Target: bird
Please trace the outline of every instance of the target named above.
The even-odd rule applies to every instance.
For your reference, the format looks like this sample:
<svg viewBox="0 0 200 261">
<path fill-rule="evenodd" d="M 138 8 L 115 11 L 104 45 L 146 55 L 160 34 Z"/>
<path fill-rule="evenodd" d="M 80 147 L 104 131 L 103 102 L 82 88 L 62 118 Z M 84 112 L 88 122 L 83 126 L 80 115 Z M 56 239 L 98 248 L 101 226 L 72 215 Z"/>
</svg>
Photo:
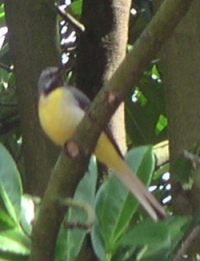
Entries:
<svg viewBox="0 0 200 261">
<path fill-rule="evenodd" d="M 62 70 L 58 67 L 48 67 L 41 72 L 38 82 L 38 91 L 39 95 L 38 106 L 38 112 L 40 124 L 43 130 L 53 143 L 59 146 L 64 146 L 66 142 L 73 134 L 86 112 L 91 102 L 89 98 L 85 94 L 75 87 L 65 84 L 62 79 Z M 93 152 L 99 162 L 103 163 L 107 167 L 112 170 L 117 177 L 133 195 L 154 221 L 165 218 L 166 214 L 163 208 L 153 195 L 148 191 L 140 180 L 130 169 L 125 161 L 123 156 L 111 132 L 107 126 L 100 135 L 97 141 L 96 146 Z"/>
</svg>

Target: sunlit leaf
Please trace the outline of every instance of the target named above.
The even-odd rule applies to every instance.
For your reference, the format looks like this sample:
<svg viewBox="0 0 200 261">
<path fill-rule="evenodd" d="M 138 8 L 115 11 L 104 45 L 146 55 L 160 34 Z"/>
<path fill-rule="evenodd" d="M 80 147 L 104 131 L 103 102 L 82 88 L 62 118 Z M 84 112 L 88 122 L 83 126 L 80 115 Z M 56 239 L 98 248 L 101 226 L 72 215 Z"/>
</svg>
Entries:
<svg viewBox="0 0 200 261">
<path fill-rule="evenodd" d="M 84 1 L 80 0 L 74 0 L 76 1 L 71 1 L 73 2 L 69 5 L 68 9 L 70 13 L 74 16 L 80 17 L 82 10 L 82 2 Z"/>
<path fill-rule="evenodd" d="M 128 192 L 117 178 L 111 174 L 101 187 L 97 195 L 96 203 L 96 207 L 97 219 L 94 227 L 92 231 L 92 240 L 94 249 L 97 255 L 100 260 L 104 260 L 105 256 L 115 251 L 116 243 L 118 239 L 126 229 L 137 208 L 138 204 L 137 200 Z M 150 181 L 154 166 L 154 159 L 152 155 L 151 147 L 144 146 L 132 150 L 128 153 L 127 157 L 127 161 L 131 169 L 133 169 L 143 181 L 146 184 Z M 98 242 L 103 246 L 99 247 L 95 242 Z M 105 253 L 102 253 L 102 249 L 104 249 Z"/>
<path fill-rule="evenodd" d="M 30 254 L 30 240 L 22 233 L 17 230 L 12 229 L 12 230 L 1 231 L 0 236 L 0 250 L 4 252 L 8 252 L 17 254 L 28 255 Z"/>
<path fill-rule="evenodd" d="M 139 255 L 141 260 L 154 260 L 151 258 L 158 256 L 162 253 L 163 257 L 163 260 L 168 260 L 171 253 L 176 245 L 177 240 L 182 236 L 184 232 L 183 227 L 188 223 L 189 219 L 186 217 L 169 217 L 168 219 L 154 223 L 151 221 L 145 220 L 131 228 L 123 235 L 119 241 L 119 247 L 125 247 L 130 246 L 143 247 Z"/>
<path fill-rule="evenodd" d="M 7 195 L 13 206 L 15 210 L 16 215 L 19 217 L 20 213 L 21 202 L 22 188 L 21 179 L 15 163 L 10 155 L 6 149 L 1 143 L 0 146 L 0 181 L 2 188 L 6 191 Z"/>
<path fill-rule="evenodd" d="M 126 105 L 126 126 L 128 137 L 128 142 L 130 146 L 137 145 L 153 143 L 157 143 L 162 140 L 167 138 L 166 133 L 167 122 L 166 117 L 165 109 L 164 92 L 163 84 L 158 75 L 157 69 L 154 65 L 146 71 L 141 79 L 137 85 L 137 88 L 135 87 L 129 97 L 127 97 L 125 105 Z M 135 94 L 135 90 L 137 90 L 137 96 L 135 100 L 132 99 Z"/>
<path fill-rule="evenodd" d="M 14 226 L 18 226 L 19 228 L 19 220 L 17 216 L 16 212 L 12 203 L 9 198 L 7 193 L 2 185 L 0 184 L 0 219 L 1 223 L 0 226 L 1 226 L 6 223 L 7 225 Z"/>
</svg>

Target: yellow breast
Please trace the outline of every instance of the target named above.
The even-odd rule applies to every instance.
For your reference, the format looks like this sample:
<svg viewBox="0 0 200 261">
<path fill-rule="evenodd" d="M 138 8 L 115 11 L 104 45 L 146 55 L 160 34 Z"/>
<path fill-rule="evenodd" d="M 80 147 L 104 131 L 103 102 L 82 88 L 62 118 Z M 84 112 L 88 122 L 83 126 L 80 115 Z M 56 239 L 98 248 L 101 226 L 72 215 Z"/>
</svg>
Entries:
<svg viewBox="0 0 200 261">
<path fill-rule="evenodd" d="M 79 108 L 77 103 L 73 96 L 69 90 L 65 88 L 57 88 L 48 95 L 41 95 L 39 101 L 39 119 L 42 127 L 45 132 L 54 143 L 58 145 L 63 145 L 66 141 L 72 134 L 84 115 L 84 111 Z"/>
</svg>

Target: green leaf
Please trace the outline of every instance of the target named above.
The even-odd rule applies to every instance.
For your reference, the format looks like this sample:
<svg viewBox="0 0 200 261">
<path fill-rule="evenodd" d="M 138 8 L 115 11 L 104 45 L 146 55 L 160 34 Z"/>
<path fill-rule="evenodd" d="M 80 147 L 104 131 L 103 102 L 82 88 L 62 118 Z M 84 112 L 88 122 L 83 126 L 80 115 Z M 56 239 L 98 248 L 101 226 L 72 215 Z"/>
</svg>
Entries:
<svg viewBox="0 0 200 261">
<path fill-rule="evenodd" d="M 82 5 L 83 1 L 81 0 L 77 0 L 75 1 L 74 1 L 69 5 L 68 10 L 73 16 L 80 17 L 81 15 L 82 9 Z"/>
<path fill-rule="evenodd" d="M 160 114 L 159 118 L 156 124 L 156 127 L 155 132 L 157 135 L 167 127 L 168 121 L 166 117 L 164 115 Z"/>
<path fill-rule="evenodd" d="M 22 255 L 18 254 L 16 254 L 5 252 L 0 251 L 0 260 L 3 261 L 20 261 L 18 260 L 23 261 L 28 261 L 29 259 L 29 257 L 27 256 Z"/>
<path fill-rule="evenodd" d="M 153 79 L 160 79 L 160 74 L 156 65 L 155 64 L 152 66 L 151 75 Z"/>
<path fill-rule="evenodd" d="M 106 260 L 105 254 L 106 256 L 104 242 L 103 237 L 101 233 L 101 228 L 99 223 L 98 222 L 98 218 L 97 218 L 91 232 L 91 238 L 94 251 L 99 260 L 104 261 Z"/>
<path fill-rule="evenodd" d="M 12 204 L 9 198 L 7 193 L 2 185 L 0 183 L 0 208 L 1 206 L 0 215 L 0 225 L 1 227 L 5 224 L 10 227 L 20 226 L 19 224 L 19 220 L 16 214 L 16 212 L 13 205 Z"/>
<path fill-rule="evenodd" d="M 128 192 L 117 178 L 112 174 L 103 184 L 98 192 L 96 199 L 96 211 L 97 217 L 95 225 L 92 231 L 92 241 L 94 249 L 97 255 L 100 260 L 105 260 L 105 256 L 111 252 L 113 253 L 115 251 L 116 243 L 119 238 L 127 227 L 137 208 L 138 204 L 137 200 Z M 142 180 L 147 185 L 151 179 L 154 167 L 154 158 L 152 154 L 152 148 L 149 146 L 143 146 L 132 150 L 127 154 L 127 162 L 129 166 Z M 104 249 L 104 254 L 102 254 L 102 251 L 99 251 L 99 246 L 94 242 L 101 242 L 102 248 L 100 249 Z M 98 229 L 95 227 L 99 227 Z"/>
<path fill-rule="evenodd" d="M 2 230 L 15 227 L 16 225 L 10 217 L 6 211 L 0 208 L 0 230 Z"/>
<path fill-rule="evenodd" d="M 66 230 L 62 224 L 61 226 L 57 243 L 56 256 L 56 261 L 62 261 L 60 260 L 70 261 L 75 260 L 79 252 L 87 232 L 88 231 L 77 229 L 70 230 L 70 229 Z M 82 179 L 77 187 L 74 197 L 74 199 L 81 200 L 81 202 L 86 202 L 92 206 L 94 205 L 95 193 L 96 189 L 97 175 L 96 162 L 93 157 L 90 162 L 89 169 Z M 78 209 L 71 209 L 66 216 L 66 219 L 73 222 L 76 221 L 84 223 L 85 219 L 85 213 Z"/>
<path fill-rule="evenodd" d="M 168 219 L 154 223 L 152 221 L 146 220 L 136 225 L 128 230 L 121 238 L 118 243 L 118 247 L 125 247 L 129 246 L 130 248 L 134 246 L 135 247 L 142 247 L 140 252 L 138 255 L 138 260 L 152 260 L 160 255 L 162 255 L 164 260 L 168 260 L 168 259 L 178 240 L 183 236 L 184 232 L 182 228 L 188 223 L 189 219 L 186 217 L 169 217 Z"/>
<path fill-rule="evenodd" d="M 155 65 L 153 65 L 145 72 L 141 80 L 137 85 L 137 89 L 134 87 L 132 92 L 126 100 L 125 104 L 126 112 L 126 127 L 128 136 L 128 140 L 131 145 L 137 145 L 153 143 L 154 144 L 159 142 L 162 140 L 167 138 L 166 133 L 166 129 L 167 123 L 166 118 L 164 96 L 164 90 L 162 82 L 158 76 L 158 74 L 156 75 Z"/>
<path fill-rule="evenodd" d="M 122 246 L 134 246 L 132 245 L 138 246 L 149 245 L 147 246 L 152 247 L 152 245 L 159 245 L 157 246 L 165 245 L 169 246 L 170 242 L 170 234 L 168 230 L 169 230 L 165 223 L 161 222 L 154 223 L 150 220 L 145 220 L 137 225 L 136 225 L 124 234 L 118 243 Z"/>
<path fill-rule="evenodd" d="M 176 217 L 171 217 L 166 220 L 165 219 L 165 223 L 169 229 L 170 235 L 172 239 L 172 244 L 170 250 L 171 251 L 176 245 L 180 239 L 184 234 L 184 230 L 186 227 L 186 226 L 190 221 L 191 220 L 190 217 L 186 216 L 174 216 Z"/>
<path fill-rule="evenodd" d="M 14 229 L 10 229 L 12 230 L 1 231 L 0 236 L 0 250 L 4 252 L 8 252 L 18 254 L 25 255 L 29 255 L 30 253 L 30 240 L 22 233 L 18 230 Z"/>
<path fill-rule="evenodd" d="M 164 261 L 171 261 L 173 260 L 172 257 L 169 256 L 165 253 L 161 253 L 157 254 L 154 254 L 156 255 L 145 257 L 138 260 L 143 261 L 155 261 L 159 260 Z"/>
<path fill-rule="evenodd" d="M 5 22 L 5 18 L 4 5 L 2 4 L 0 4 L 0 24 L 1 24 Z"/>
<path fill-rule="evenodd" d="M 15 163 L 12 158 L 8 152 L 2 144 L 0 144 L 0 183 L 2 187 L 6 192 L 9 199 L 15 210 L 15 212 L 18 218 L 20 215 L 21 204 L 22 186 L 20 176 Z"/>
</svg>

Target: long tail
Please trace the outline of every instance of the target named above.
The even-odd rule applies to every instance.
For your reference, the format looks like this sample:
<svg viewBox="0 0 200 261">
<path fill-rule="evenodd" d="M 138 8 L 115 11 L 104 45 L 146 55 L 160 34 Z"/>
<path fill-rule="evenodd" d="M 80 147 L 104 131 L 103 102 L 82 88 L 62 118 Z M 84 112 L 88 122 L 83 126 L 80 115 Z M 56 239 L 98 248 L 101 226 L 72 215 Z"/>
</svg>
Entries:
<svg viewBox="0 0 200 261">
<path fill-rule="evenodd" d="M 139 179 L 128 167 L 125 163 L 125 162 L 120 162 L 121 166 L 123 164 L 122 169 L 123 167 L 123 171 L 118 172 L 116 169 L 112 169 L 115 171 L 115 174 L 127 188 L 137 199 L 143 207 L 155 221 L 165 218 L 166 216 L 165 212 L 163 208 L 153 195 L 145 188 L 143 184 Z"/>
<path fill-rule="evenodd" d="M 95 154 L 97 157 L 97 159 L 113 170 L 116 175 L 130 192 L 136 197 L 139 202 L 152 218 L 156 221 L 165 217 L 167 217 L 163 208 L 153 195 L 147 190 L 143 184 L 139 179 L 129 168 L 126 163 L 118 152 L 115 147 L 105 133 L 102 133 L 99 139 L 95 150 Z"/>
</svg>

